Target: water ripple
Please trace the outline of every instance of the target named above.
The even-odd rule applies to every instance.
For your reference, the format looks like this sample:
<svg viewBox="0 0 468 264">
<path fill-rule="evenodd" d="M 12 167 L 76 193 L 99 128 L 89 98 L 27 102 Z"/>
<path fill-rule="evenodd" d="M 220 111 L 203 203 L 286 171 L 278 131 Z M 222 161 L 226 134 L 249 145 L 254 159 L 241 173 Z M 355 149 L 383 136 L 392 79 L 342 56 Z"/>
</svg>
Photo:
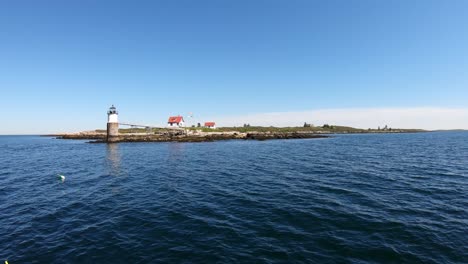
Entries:
<svg viewBox="0 0 468 264">
<path fill-rule="evenodd" d="M 206 143 L 131 143 L 103 145 L 36 137 L 0 137 L 0 258 L 15 263 L 212 263 L 307 263 L 342 262 L 365 263 L 461 263 L 468 259 L 468 159 L 468 133 L 443 133 L 380 135 L 344 135 L 322 140 L 233 141 Z M 56 177 L 57 172 L 67 176 L 65 182 L 60 182 Z"/>
</svg>

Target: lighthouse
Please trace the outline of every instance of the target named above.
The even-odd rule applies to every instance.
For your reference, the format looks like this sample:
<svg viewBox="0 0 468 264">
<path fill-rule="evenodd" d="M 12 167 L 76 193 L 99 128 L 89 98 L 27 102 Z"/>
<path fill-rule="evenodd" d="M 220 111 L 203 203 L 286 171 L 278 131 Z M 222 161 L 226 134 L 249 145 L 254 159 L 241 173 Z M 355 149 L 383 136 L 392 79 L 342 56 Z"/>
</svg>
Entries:
<svg viewBox="0 0 468 264">
<path fill-rule="evenodd" d="M 108 117 L 107 126 L 107 142 L 111 143 L 114 142 L 118 141 L 119 132 L 118 113 L 114 105 L 112 105 L 109 109 L 107 113 Z"/>
</svg>

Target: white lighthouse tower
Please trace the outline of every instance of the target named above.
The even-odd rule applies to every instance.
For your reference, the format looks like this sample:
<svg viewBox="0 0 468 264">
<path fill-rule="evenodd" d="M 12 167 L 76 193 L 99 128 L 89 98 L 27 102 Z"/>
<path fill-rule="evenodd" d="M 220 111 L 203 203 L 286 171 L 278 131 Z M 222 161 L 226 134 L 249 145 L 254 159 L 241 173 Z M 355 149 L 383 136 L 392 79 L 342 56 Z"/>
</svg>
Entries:
<svg viewBox="0 0 468 264">
<path fill-rule="evenodd" d="M 119 132 L 118 113 L 114 105 L 112 105 L 109 109 L 107 113 L 108 117 L 107 128 L 107 142 L 114 142 L 118 141 Z"/>
</svg>

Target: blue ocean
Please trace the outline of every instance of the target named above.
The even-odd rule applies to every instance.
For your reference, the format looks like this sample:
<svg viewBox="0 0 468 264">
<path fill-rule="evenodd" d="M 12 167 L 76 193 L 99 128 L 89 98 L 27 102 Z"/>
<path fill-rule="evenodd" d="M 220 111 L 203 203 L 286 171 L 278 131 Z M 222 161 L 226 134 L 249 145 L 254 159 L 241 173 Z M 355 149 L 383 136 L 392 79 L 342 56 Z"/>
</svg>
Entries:
<svg viewBox="0 0 468 264">
<path fill-rule="evenodd" d="M 293 263 L 468 263 L 468 132 L 430 132 L 409 134 L 371 134 L 337 135 L 323 139 L 252 141 L 234 140 L 203 143 L 141 143 L 91 144 L 78 140 L 64 140 L 35 136 L 0 136 L 0 261 L 11 263 Z M 58 174 L 65 176 L 64 180 L 59 179 Z"/>
</svg>

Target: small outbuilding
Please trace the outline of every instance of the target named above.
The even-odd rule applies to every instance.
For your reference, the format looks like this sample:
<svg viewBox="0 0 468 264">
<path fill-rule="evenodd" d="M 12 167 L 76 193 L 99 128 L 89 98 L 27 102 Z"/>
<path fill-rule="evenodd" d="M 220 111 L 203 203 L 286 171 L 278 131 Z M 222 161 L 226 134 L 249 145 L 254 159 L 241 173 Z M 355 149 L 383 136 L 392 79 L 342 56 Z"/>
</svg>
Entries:
<svg viewBox="0 0 468 264">
<path fill-rule="evenodd" d="M 204 127 L 208 128 L 212 128 L 215 129 L 216 127 L 216 126 L 215 122 L 205 122 L 204 125 Z"/>
<path fill-rule="evenodd" d="M 184 120 L 182 116 L 170 116 L 168 120 L 168 127 L 184 127 Z"/>
</svg>

